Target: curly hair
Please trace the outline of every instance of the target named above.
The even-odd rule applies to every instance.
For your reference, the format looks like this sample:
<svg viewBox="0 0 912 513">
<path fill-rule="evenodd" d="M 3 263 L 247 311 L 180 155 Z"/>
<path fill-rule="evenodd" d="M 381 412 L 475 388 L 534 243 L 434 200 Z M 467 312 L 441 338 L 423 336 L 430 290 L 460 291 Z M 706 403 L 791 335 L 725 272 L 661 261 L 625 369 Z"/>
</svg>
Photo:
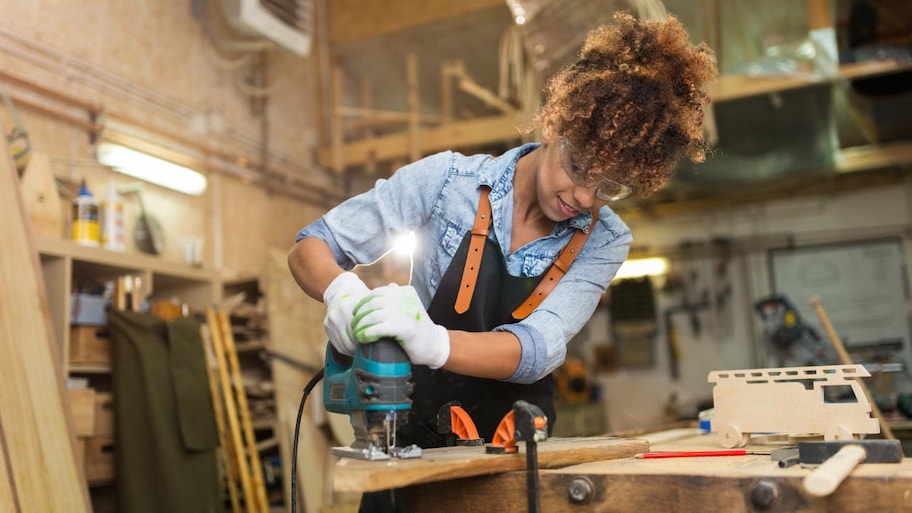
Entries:
<svg viewBox="0 0 912 513">
<path fill-rule="evenodd" d="M 567 138 L 577 151 L 575 158 L 594 182 L 603 177 L 627 184 L 644 196 L 654 192 L 670 179 L 680 158 L 686 157 L 695 162 L 703 162 L 707 149 L 702 130 L 703 106 L 711 101 L 702 88 L 704 83 L 715 78 L 717 71 L 714 53 L 705 43 L 693 47 L 683 26 L 673 15 L 662 21 L 639 21 L 627 13 L 615 13 L 613 23 L 596 28 L 588 34 L 577 61 L 565 67 L 550 79 L 545 89 L 546 100 L 537 118 L 538 123 L 550 125 L 558 137 Z"/>
</svg>

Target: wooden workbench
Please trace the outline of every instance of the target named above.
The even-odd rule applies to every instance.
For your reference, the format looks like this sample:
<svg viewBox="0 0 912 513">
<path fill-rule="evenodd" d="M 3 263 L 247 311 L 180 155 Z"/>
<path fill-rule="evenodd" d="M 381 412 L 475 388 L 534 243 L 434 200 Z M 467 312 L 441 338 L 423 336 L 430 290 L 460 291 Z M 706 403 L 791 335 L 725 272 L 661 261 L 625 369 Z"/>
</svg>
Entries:
<svg viewBox="0 0 912 513">
<path fill-rule="evenodd" d="M 650 513 L 654 512 L 695 513 L 715 512 L 876 513 L 912 512 L 912 460 L 906 458 L 899 464 L 863 464 L 828 498 L 814 498 L 803 492 L 802 479 L 811 471 L 798 465 L 783 469 L 766 454 L 741 456 L 662 459 L 638 459 L 633 456 L 644 451 L 723 450 L 713 434 L 701 434 L 698 430 L 682 429 L 645 436 L 641 439 L 608 438 L 554 439 L 539 443 L 540 479 L 540 503 L 542 512 Z M 525 454 L 497 457 L 480 453 L 477 448 L 450 448 L 426 451 L 424 461 L 417 460 L 383 463 L 342 460 L 336 468 L 336 489 L 351 491 L 359 487 L 362 491 L 382 489 L 391 481 L 404 488 L 410 512 L 525 513 L 527 509 Z M 767 452 L 786 443 L 753 445 L 747 449 Z"/>
</svg>

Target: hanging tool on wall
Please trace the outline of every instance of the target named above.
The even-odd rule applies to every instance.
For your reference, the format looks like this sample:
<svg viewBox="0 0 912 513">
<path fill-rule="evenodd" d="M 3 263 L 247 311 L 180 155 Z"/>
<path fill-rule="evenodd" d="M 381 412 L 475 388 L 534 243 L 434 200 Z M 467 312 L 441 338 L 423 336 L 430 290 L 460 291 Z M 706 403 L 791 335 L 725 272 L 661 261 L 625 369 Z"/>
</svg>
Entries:
<svg viewBox="0 0 912 513">
<path fill-rule="evenodd" d="M 31 146 L 29 138 L 14 106 L 4 89 L 0 87 L 0 94 L 13 120 L 14 126 L 7 136 L 7 141 L 17 169 L 19 177 L 22 177 L 29 163 Z"/>
<path fill-rule="evenodd" d="M 754 305 L 754 309 L 761 320 L 769 343 L 777 357 L 777 366 L 781 367 L 794 366 L 808 366 L 833 364 L 836 360 L 833 351 L 821 341 L 819 334 L 812 327 L 805 323 L 794 306 L 787 297 L 778 294 L 757 300 Z"/>
<path fill-rule="evenodd" d="M 147 212 L 142 195 L 142 184 L 138 182 L 117 187 L 117 191 L 122 197 L 132 193 L 136 197 L 140 210 L 140 215 L 134 227 L 133 236 L 136 247 L 142 252 L 153 255 L 160 255 L 164 251 L 165 241 L 164 233 L 161 224 L 158 219 Z"/>
</svg>

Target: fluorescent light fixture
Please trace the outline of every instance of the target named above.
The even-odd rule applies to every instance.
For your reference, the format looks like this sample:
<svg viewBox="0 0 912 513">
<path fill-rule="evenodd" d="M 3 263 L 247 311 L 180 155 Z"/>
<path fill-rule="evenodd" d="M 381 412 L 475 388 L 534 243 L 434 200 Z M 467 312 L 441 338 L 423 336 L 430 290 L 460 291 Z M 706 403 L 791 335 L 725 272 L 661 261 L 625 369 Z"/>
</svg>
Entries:
<svg viewBox="0 0 912 513">
<path fill-rule="evenodd" d="M 101 164 L 109 167 L 118 172 L 167 188 L 187 194 L 197 196 L 201 195 L 205 192 L 207 185 L 207 178 L 200 173 L 188 168 L 120 145 L 107 142 L 103 142 L 98 145 L 96 156 Z"/>
<path fill-rule="evenodd" d="M 616 274 L 615 279 L 635 278 L 635 277 L 663 275 L 667 273 L 669 265 L 668 259 L 663 257 L 650 257 L 652 258 L 634 259 L 628 260 L 623 263 Z"/>
</svg>

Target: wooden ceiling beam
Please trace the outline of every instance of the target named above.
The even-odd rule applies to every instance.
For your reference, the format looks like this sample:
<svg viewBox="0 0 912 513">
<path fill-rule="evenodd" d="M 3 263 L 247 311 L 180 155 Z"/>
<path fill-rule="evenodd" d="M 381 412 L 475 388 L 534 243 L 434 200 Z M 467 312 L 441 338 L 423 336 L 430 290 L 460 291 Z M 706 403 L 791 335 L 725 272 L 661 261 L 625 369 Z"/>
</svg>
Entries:
<svg viewBox="0 0 912 513">
<path fill-rule="evenodd" d="M 515 114 L 499 115 L 463 121 L 456 121 L 437 127 L 423 129 L 421 133 L 421 152 L 425 155 L 445 150 L 476 147 L 498 141 L 519 140 L 520 134 L 516 128 L 520 123 Z M 411 138 L 408 131 L 391 134 L 345 143 L 341 153 L 340 169 L 349 166 L 407 158 L 410 153 Z M 332 147 L 324 147 L 317 150 L 317 161 L 319 165 L 332 168 Z"/>
<path fill-rule="evenodd" d="M 333 0 L 328 3 L 328 35 L 330 44 L 345 44 L 399 32 L 445 19 L 457 17 L 498 6 L 508 10 L 505 0 L 401 0 L 391 1 L 369 0 Z"/>
</svg>

